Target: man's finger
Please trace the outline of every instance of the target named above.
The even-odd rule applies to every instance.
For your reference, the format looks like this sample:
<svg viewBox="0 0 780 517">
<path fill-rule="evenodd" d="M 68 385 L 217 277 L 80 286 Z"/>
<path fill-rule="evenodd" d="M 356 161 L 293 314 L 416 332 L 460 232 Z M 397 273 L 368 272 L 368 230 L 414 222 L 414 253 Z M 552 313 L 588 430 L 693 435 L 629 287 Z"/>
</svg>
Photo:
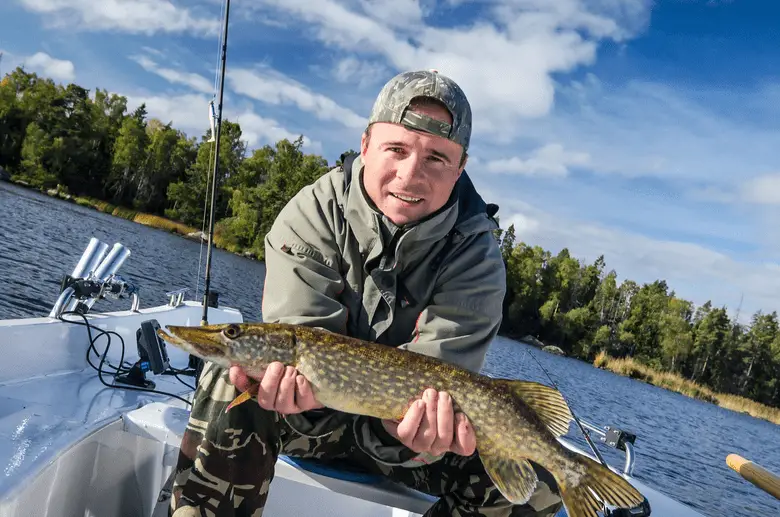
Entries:
<svg viewBox="0 0 780 517">
<path fill-rule="evenodd" d="M 296 404 L 301 410 L 305 411 L 316 408 L 321 406 L 316 399 L 312 389 L 311 385 L 304 376 L 299 374 L 296 378 Z"/>
<path fill-rule="evenodd" d="M 452 451 L 463 456 L 470 456 L 476 451 L 476 434 L 467 417 L 462 413 L 458 413 L 455 418 L 456 422 L 456 430 Z"/>
<path fill-rule="evenodd" d="M 287 366 L 284 371 L 284 374 L 280 381 L 275 403 L 274 407 L 279 412 L 283 414 L 290 414 L 300 412 L 295 403 L 296 379 L 297 372 L 293 366 Z"/>
<path fill-rule="evenodd" d="M 423 395 L 423 399 L 426 407 L 425 412 L 413 442 L 414 446 L 413 449 L 419 451 L 429 451 L 437 436 L 437 423 L 438 391 L 431 389 L 426 389 Z"/>
<path fill-rule="evenodd" d="M 230 381 L 239 391 L 243 392 L 247 390 L 252 383 L 250 379 L 246 373 L 241 367 L 237 366 L 231 366 L 229 369 L 229 377 Z"/>
<path fill-rule="evenodd" d="M 424 415 L 425 411 L 425 403 L 421 400 L 416 400 L 411 406 L 396 429 L 398 435 L 398 439 L 405 445 L 416 452 L 421 452 L 414 449 L 413 444 L 414 439 Z"/>
<path fill-rule="evenodd" d="M 274 409 L 281 378 L 284 372 L 284 365 L 279 362 L 274 362 L 269 365 L 260 383 L 257 398 L 259 405 L 265 409 L 270 410 Z"/>
<path fill-rule="evenodd" d="M 440 392 L 438 398 L 438 402 L 436 419 L 437 429 L 437 436 L 431 447 L 431 453 L 435 455 L 439 455 L 450 450 L 453 443 L 455 430 L 455 421 L 452 400 L 448 393 L 444 392 Z"/>
</svg>

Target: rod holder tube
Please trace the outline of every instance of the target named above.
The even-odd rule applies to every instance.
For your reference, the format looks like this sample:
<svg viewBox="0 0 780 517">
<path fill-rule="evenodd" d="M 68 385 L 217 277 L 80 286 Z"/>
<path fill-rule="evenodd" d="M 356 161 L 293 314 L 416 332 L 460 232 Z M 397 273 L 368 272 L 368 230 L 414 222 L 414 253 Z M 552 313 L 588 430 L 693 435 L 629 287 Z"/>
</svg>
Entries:
<svg viewBox="0 0 780 517">
<path fill-rule="evenodd" d="M 625 454 L 624 474 L 629 475 L 629 476 L 633 475 L 635 460 L 635 455 L 633 446 L 630 442 L 625 444 L 626 449 Z"/>
<path fill-rule="evenodd" d="M 108 245 L 104 243 L 101 243 L 98 251 L 88 265 L 82 276 L 85 278 L 89 278 L 89 276 L 94 274 L 98 267 L 104 259 L 108 251 Z"/>
<path fill-rule="evenodd" d="M 63 312 L 63 308 L 74 292 L 74 290 L 72 287 L 68 287 L 61 292 L 58 298 L 50 312 L 48 316 L 51 318 L 56 318 Z"/>
<path fill-rule="evenodd" d="M 94 270 L 91 266 L 95 261 L 100 259 L 107 248 L 107 245 L 103 243 L 98 239 L 93 237 L 90 241 L 70 276 L 74 278 L 84 278 L 90 271 Z"/>
<path fill-rule="evenodd" d="M 115 243 L 113 247 L 97 268 L 94 275 L 98 281 L 105 281 L 112 275 L 116 273 L 130 254 L 130 250 L 120 243 Z"/>
</svg>

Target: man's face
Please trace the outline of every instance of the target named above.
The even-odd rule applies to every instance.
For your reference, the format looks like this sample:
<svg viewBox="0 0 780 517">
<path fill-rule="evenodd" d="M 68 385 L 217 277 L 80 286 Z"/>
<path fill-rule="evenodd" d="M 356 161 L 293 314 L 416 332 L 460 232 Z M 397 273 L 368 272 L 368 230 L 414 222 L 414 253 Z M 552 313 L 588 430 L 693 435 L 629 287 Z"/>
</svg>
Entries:
<svg viewBox="0 0 780 517">
<path fill-rule="evenodd" d="M 364 134 L 361 144 L 361 153 L 364 164 L 363 182 L 367 193 L 379 210 L 398 226 L 416 221 L 436 211 L 446 203 L 454 186 L 465 166 L 465 161 L 461 166 L 462 147 L 451 140 L 424 132 L 410 130 L 400 125 L 388 123 L 377 123 L 372 126 L 368 142 Z M 418 106 L 415 111 L 449 123 L 451 119 L 448 110 L 438 106 Z"/>
</svg>

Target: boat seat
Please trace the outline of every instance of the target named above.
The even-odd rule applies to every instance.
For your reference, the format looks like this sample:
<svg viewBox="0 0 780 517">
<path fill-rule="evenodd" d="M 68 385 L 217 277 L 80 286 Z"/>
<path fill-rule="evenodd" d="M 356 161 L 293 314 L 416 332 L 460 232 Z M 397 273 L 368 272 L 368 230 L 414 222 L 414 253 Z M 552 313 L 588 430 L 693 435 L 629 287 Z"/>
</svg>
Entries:
<svg viewBox="0 0 780 517">
<path fill-rule="evenodd" d="M 381 476 L 362 471 L 312 459 L 296 458 L 284 455 L 280 455 L 276 465 L 276 475 L 292 481 L 333 491 L 350 496 L 399 509 L 393 516 L 422 514 L 438 499 L 429 495 L 389 481 Z M 164 461 L 166 466 L 174 466 L 178 455 L 178 449 L 189 418 L 190 410 L 160 402 L 153 402 L 123 414 L 123 427 L 124 431 L 166 444 L 167 448 Z"/>
<path fill-rule="evenodd" d="M 297 467 L 310 472 L 342 480 L 365 484 L 379 484 L 385 479 L 377 475 L 345 465 L 340 465 L 322 461 L 312 458 L 302 458 L 292 457 L 285 455 L 280 455 L 279 459 L 292 466 Z"/>
</svg>

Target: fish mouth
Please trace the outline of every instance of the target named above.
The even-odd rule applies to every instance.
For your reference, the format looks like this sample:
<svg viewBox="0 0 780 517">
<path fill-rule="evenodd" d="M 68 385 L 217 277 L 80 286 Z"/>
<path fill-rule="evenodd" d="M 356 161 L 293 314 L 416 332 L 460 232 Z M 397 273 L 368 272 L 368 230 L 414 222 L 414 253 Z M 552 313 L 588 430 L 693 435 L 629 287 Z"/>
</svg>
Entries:
<svg viewBox="0 0 780 517">
<path fill-rule="evenodd" d="M 216 325 L 212 326 L 195 327 L 181 326 L 165 326 L 166 332 L 161 328 L 157 330 L 157 334 L 165 341 L 205 360 L 224 357 L 227 350 L 227 346 L 223 339 L 222 331 L 225 325 Z"/>
</svg>

